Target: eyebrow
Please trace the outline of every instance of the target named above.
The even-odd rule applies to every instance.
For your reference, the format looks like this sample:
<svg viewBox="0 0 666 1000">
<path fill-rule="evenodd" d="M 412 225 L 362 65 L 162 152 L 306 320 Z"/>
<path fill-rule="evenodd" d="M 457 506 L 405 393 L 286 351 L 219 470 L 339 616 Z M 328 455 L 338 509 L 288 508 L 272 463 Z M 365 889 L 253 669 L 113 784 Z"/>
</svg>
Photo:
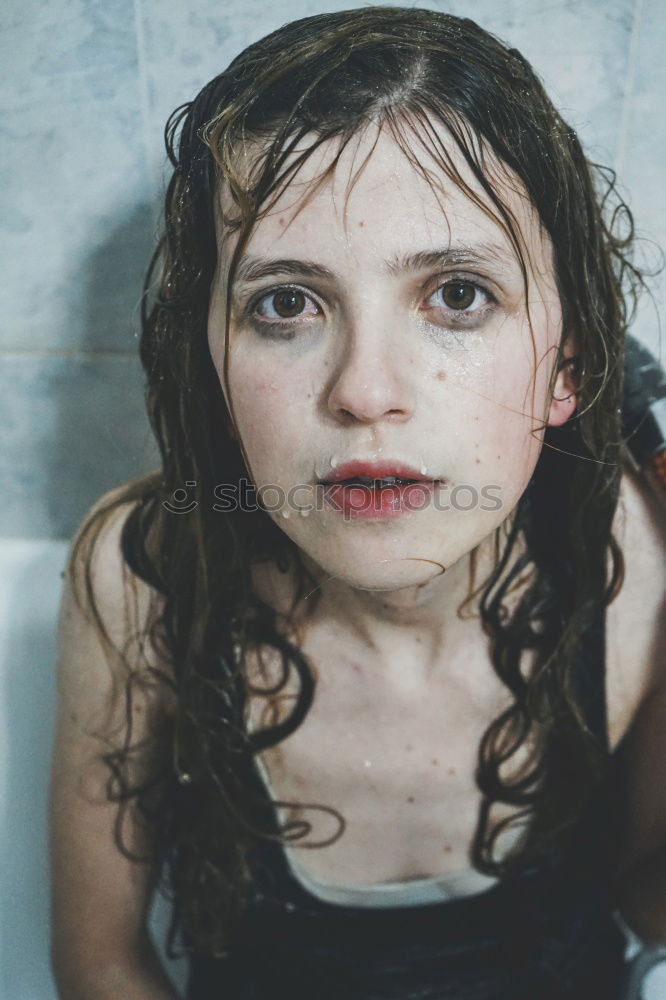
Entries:
<svg viewBox="0 0 666 1000">
<path fill-rule="evenodd" d="M 460 245 L 434 250 L 424 251 L 393 258 L 383 262 L 382 272 L 391 276 L 439 267 L 486 264 L 491 263 L 505 269 L 511 265 L 516 266 L 515 257 L 504 246 L 496 244 L 479 244 L 474 246 Z M 336 280 L 336 274 L 328 268 L 311 260 L 288 258 L 264 258 L 245 255 L 239 262 L 236 272 L 236 279 L 246 283 L 278 274 L 316 278 L 331 281 Z"/>
</svg>

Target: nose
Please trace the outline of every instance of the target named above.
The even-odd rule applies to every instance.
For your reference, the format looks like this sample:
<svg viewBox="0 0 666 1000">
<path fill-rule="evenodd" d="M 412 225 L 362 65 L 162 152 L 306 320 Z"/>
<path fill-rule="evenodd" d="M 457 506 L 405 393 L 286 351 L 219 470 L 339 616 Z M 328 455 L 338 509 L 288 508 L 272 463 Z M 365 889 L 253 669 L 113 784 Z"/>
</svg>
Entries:
<svg viewBox="0 0 666 1000">
<path fill-rule="evenodd" d="M 358 320 L 341 339 L 342 355 L 338 360 L 334 374 L 328 385 L 327 407 L 338 421 L 347 423 L 355 421 L 369 424 L 386 419 L 392 422 L 404 422 L 413 415 L 415 396 L 411 373 L 412 361 L 398 346 L 396 334 L 400 332 L 391 329 L 391 321 L 384 322 L 375 315 L 373 320 Z"/>
</svg>

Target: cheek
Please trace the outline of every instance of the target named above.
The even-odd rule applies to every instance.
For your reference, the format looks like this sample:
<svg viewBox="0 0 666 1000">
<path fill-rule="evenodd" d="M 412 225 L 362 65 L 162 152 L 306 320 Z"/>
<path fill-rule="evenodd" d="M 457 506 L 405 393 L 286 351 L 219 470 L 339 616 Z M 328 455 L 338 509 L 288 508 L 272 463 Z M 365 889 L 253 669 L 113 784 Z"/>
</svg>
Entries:
<svg viewBox="0 0 666 1000">
<path fill-rule="evenodd" d="M 545 395 L 545 390 L 539 379 L 534 387 L 534 363 L 502 358 L 478 378 L 470 381 L 460 389 L 459 424 L 462 428 L 461 443 L 465 449 L 464 466 L 467 475 L 486 484 L 502 484 L 508 498 L 520 494 L 530 478 L 540 452 L 542 435 L 540 431 Z"/>
<path fill-rule="evenodd" d="M 294 382 L 287 374 L 268 371 L 258 371 L 255 366 L 230 366 L 230 386 L 237 425 L 255 481 L 264 483 L 268 478 L 279 482 L 281 477 L 288 477 L 288 469 L 306 436 L 305 406 L 312 394 Z"/>
</svg>

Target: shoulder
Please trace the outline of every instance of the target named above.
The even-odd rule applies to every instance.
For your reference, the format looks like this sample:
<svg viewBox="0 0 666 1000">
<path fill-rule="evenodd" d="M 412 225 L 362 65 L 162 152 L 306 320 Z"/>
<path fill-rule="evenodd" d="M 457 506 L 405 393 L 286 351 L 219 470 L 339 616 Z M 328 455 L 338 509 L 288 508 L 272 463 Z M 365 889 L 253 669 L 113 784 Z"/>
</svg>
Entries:
<svg viewBox="0 0 666 1000">
<path fill-rule="evenodd" d="M 134 573 L 125 560 L 122 547 L 122 536 L 127 520 L 138 504 L 144 485 L 148 486 L 149 476 L 141 480 L 134 480 L 110 491 L 98 499 L 84 517 L 71 542 L 66 568 L 60 615 L 60 644 L 72 649 L 84 649 L 93 643 L 99 651 L 95 659 L 99 662 L 102 648 L 109 665 L 117 664 L 122 672 L 135 661 L 143 666 L 158 665 L 156 655 L 150 644 L 143 641 L 159 621 L 163 606 L 163 596 Z"/>
<path fill-rule="evenodd" d="M 118 596 L 118 591 L 128 584 L 138 591 L 147 591 L 152 589 L 132 571 L 123 553 L 122 538 L 126 523 L 145 493 L 151 488 L 155 473 L 141 478 L 129 481 L 104 493 L 91 507 L 82 519 L 70 543 L 66 573 L 77 585 L 86 577 L 96 596 L 103 600 L 109 601 Z"/>
<path fill-rule="evenodd" d="M 612 747 L 617 745 L 633 722 L 642 705 L 657 692 L 666 690 L 666 526 L 666 504 L 656 496 L 651 486 L 626 464 L 622 474 L 618 504 L 613 524 L 613 532 L 623 554 L 625 568 L 623 581 L 618 593 L 607 609 L 606 628 L 606 660 L 609 727 Z"/>
</svg>

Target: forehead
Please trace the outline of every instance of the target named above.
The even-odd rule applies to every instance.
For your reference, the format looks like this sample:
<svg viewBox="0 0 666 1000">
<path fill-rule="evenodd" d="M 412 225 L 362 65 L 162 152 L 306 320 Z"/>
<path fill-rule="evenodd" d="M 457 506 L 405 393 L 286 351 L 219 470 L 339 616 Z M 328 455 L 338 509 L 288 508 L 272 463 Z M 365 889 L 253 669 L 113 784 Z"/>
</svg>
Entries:
<svg viewBox="0 0 666 1000">
<path fill-rule="evenodd" d="M 393 263 L 431 247 L 485 248 L 500 262 L 520 269 L 519 252 L 529 274 L 542 277 L 551 271 L 552 247 L 520 179 L 477 137 L 472 137 L 472 155 L 483 154 L 484 176 L 512 222 L 513 233 L 443 123 L 432 118 L 427 132 L 420 125 L 402 130 L 399 138 L 383 123 L 372 122 L 343 146 L 339 137 L 328 139 L 308 156 L 269 211 L 254 226 L 244 257 L 257 257 L 277 252 L 295 255 L 307 245 L 309 259 L 317 254 L 340 270 L 344 261 L 350 269 L 380 267 L 389 274 Z M 316 139 L 308 134 L 290 154 L 286 168 Z M 235 244 L 235 237 L 223 241 L 221 257 L 228 258 Z M 229 211 L 229 198 L 222 190 L 222 205 Z"/>
</svg>

